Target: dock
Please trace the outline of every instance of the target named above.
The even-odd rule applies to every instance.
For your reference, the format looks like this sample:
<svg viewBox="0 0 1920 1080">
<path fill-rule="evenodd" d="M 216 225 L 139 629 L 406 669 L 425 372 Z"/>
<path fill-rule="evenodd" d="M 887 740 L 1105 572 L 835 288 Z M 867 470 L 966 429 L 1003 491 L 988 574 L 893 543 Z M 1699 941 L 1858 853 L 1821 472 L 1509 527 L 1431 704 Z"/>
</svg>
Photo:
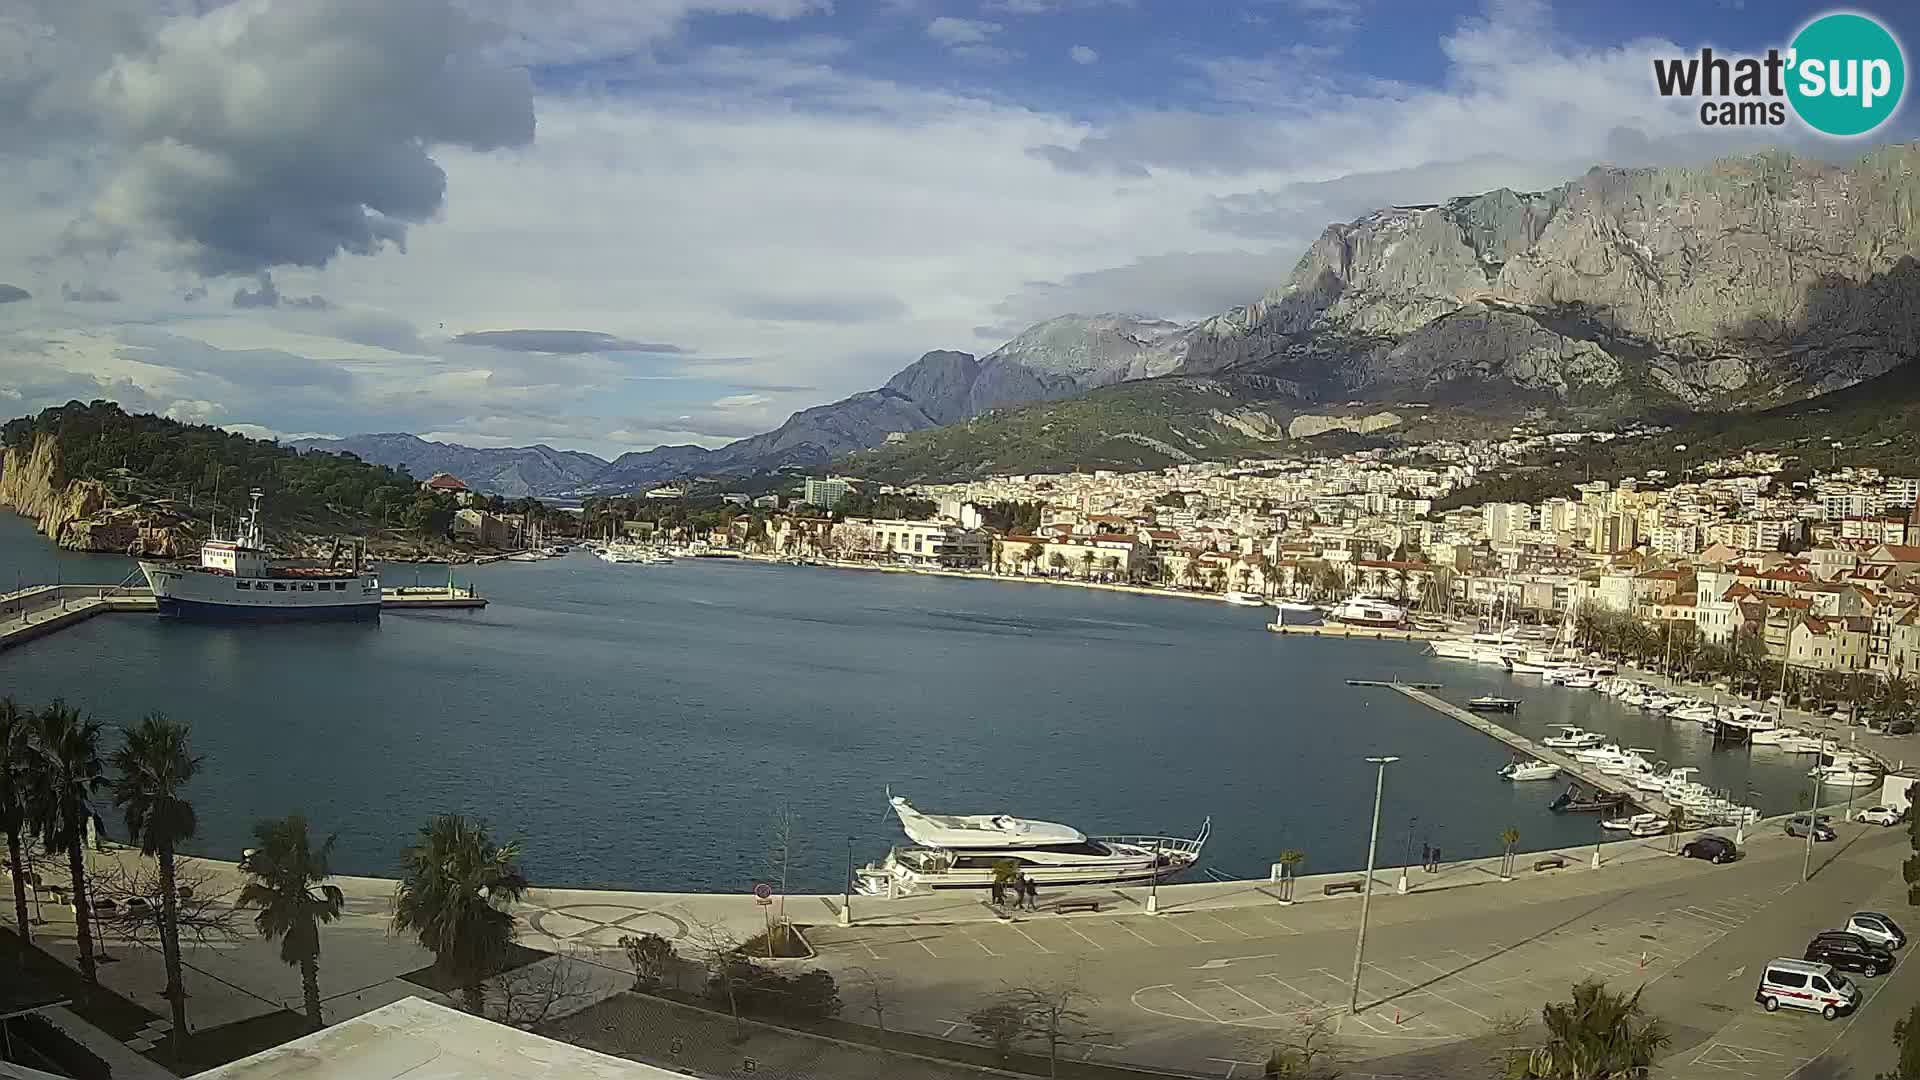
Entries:
<svg viewBox="0 0 1920 1080">
<path fill-rule="evenodd" d="M 41 585 L 0 594 L 0 650 L 11 648 L 81 623 L 97 615 L 112 613 L 157 613 L 157 603 L 148 588 L 96 585 Z M 382 611 L 405 611 L 485 608 L 488 600 L 469 587 L 438 586 L 383 588 Z"/>
<path fill-rule="evenodd" d="M 1624 796 L 1647 811 L 1667 816 L 1673 807 L 1661 797 L 1641 790 L 1620 778 L 1603 774 L 1592 766 L 1556 749 L 1547 747 L 1470 711 L 1445 701 L 1414 684 L 1388 683 L 1392 689 L 1415 701 L 1496 739 L 1523 754 L 1560 766 L 1563 774 L 1592 789 Z"/>
</svg>

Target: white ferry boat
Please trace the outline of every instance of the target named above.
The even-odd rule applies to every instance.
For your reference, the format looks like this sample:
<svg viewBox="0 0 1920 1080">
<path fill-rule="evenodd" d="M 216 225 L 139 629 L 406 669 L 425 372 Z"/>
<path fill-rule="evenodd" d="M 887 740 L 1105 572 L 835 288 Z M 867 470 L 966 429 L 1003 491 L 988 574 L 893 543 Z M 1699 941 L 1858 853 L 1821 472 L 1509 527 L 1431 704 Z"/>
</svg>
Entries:
<svg viewBox="0 0 1920 1080">
<path fill-rule="evenodd" d="M 900 896 L 932 889 L 991 887 L 996 864 L 1009 860 L 1038 887 L 1103 883 L 1142 883 L 1174 875 L 1195 865 L 1210 834 L 1210 817 L 1195 838 L 1133 836 L 1092 838 L 1069 826 L 1000 814 L 968 816 L 920 813 L 902 795 L 888 798 L 907 836 L 917 846 L 892 849 L 883 861 L 858 869 L 852 886 L 863 895 Z"/>
<path fill-rule="evenodd" d="M 381 612 L 382 594 L 376 573 L 363 568 L 363 559 L 356 553 L 353 568 L 277 566 L 262 542 L 258 519 L 262 492 L 251 491 L 251 512 L 232 539 L 215 536 L 202 545 L 200 563 L 139 561 L 156 601 L 162 617 L 209 620 L 376 619 Z"/>
</svg>

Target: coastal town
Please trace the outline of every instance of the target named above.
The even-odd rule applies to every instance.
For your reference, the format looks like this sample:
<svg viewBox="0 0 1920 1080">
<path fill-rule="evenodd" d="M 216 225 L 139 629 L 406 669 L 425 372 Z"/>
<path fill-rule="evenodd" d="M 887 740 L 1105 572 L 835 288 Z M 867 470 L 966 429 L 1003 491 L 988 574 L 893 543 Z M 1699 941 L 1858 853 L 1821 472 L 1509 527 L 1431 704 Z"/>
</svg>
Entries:
<svg viewBox="0 0 1920 1080">
<path fill-rule="evenodd" d="M 794 479 L 788 491 L 749 495 L 713 489 L 726 482 L 662 485 L 630 499 L 587 500 L 578 532 L 701 545 L 702 550 L 836 565 L 971 573 L 1201 595 L 1243 595 L 1329 605 L 1356 594 L 1391 601 L 1419 621 L 1494 614 L 1511 623 L 1557 623 L 1579 612 L 1626 617 L 1655 631 L 1665 649 L 1679 630 L 1688 649 L 1748 650 L 1792 671 L 1903 677 L 1920 667 L 1920 479 L 1849 465 L 1786 481 L 1789 462 L 1774 453 L 1687 462 L 1639 477 L 1579 482 L 1536 502 L 1465 502 L 1479 479 L 1545 444 L 1610 437 L 1577 432 L 1496 444 L 1426 445 L 1417 454 L 1376 450 L 1306 460 L 1187 464 L 1156 471 L 1031 474 L 901 489 L 847 477 Z M 463 507 L 451 522 L 454 535 L 505 547 L 527 528 L 525 516 Z M 913 511 L 890 517 L 846 512 L 855 501 Z M 427 486 L 464 487 L 457 478 L 438 476 Z M 706 529 L 690 506 L 711 505 Z"/>
</svg>

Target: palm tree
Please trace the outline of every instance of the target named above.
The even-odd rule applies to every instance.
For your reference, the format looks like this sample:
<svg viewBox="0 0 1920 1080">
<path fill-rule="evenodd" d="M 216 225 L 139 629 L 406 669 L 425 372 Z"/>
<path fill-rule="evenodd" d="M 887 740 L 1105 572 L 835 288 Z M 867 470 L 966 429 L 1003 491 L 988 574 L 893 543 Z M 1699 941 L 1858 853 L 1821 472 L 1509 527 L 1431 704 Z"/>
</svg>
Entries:
<svg viewBox="0 0 1920 1080">
<path fill-rule="evenodd" d="M 1548 1032 L 1548 1042 L 1532 1055 L 1527 1075 L 1545 1080 L 1603 1080 L 1607 1078 L 1645 1075 L 1655 1055 L 1672 1041 L 1664 1022 L 1647 1014 L 1640 1006 L 1642 987 L 1629 994 L 1612 992 L 1601 981 L 1589 979 L 1573 985 L 1571 1001 L 1550 1003 L 1542 1009 L 1542 1020 Z"/>
<path fill-rule="evenodd" d="M 18 707 L 11 697 L 0 698 L 0 828 L 4 829 L 7 841 L 7 867 L 13 886 L 18 929 L 23 942 L 30 942 L 31 932 L 27 904 L 27 869 L 22 850 L 22 837 L 27 825 L 26 803 L 30 750 L 27 739 L 32 719 L 31 712 Z"/>
<path fill-rule="evenodd" d="M 1040 562 L 1044 557 L 1046 553 L 1045 545 L 1035 542 L 1028 544 L 1024 550 L 1024 557 L 1030 573 L 1037 569 Z"/>
<path fill-rule="evenodd" d="M 1083 579 L 1091 580 L 1092 568 L 1096 560 L 1096 556 L 1090 549 L 1081 553 L 1079 560 L 1082 566 Z"/>
<path fill-rule="evenodd" d="M 1514 858 L 1514 848 L 1520 840 L 1520 834 L 1516 827 L 1509 826 L 1500 835 L 1500 839 L 1503 846 L 1503 860 L 1501 877 L 1506 878 L 1512 877 Z"/>
<path fill-rule="evenodd" d="M 440 967 L 459 982 L 469 1011 L 480 1015 L 484 1001 L 480 984 L 508 961 L 517 934 L 515 920 L 507 906 L 522 899 L 530 884 L 514 863 L 521 852 L 517 841 L 495 846 L 482 823 L 457 815 L 436 816 L 419 831 L 417 842 L 402 853 L 404 876 L 397 889 L 393 929 L 415 933 L 422 946 L 433 952 Z"/>
<path fill-rule="evenodd" d="M 91 797 L 106 786 L 98 746 L 101 724 L 91 719 L 83 719 L 77 710 L 56 699 L 41 710 L 28 736 L 36 752 L 32 755 L 28 815 L 44 851 L 65 850 L 68 855 L 80 966 L 86 981 L 97 986 L 92 926 L 83 853 L 88 823 L 93 820 Z"/>
<path fill-rule="evenodd" d="M 1063 553 L 1056 551 L 1048 556 L 1047 564 L 1056 574 L 1060 571 L 1066 569 L 1068 562 L 1066 557 Z"/>
<path fill-rule="evenodd" d="M 172 1040 L 176 1058 L 187 1029 L 178 935 L 175 853 L 178 844 L 194 837 L 197 821 L 193 805 L 181 796 L 181 790 L 189 783 L 202 760 L 189 754 L 187 727 L 155 712 L 146 716 L 136 728 L 126 732 L 124 745 L 112 754 L 111 762 L 118 775 L 113 782 L 113 803 L 123 810 L 130 837 L 147 857 L 157 857 L 161 891 L 160 934 L 166 977 L 166 995 L 172 1010 Z"/>
<path fill-rule="evenodd" d="M 1277 860 L 1281 866 L 1283 898 L 1291 903 L 1293 897 L 1293 883 L 1297 873 L 1297 868 L 1305 859 L 1306 853 L 1299 849 L 1286 849 L 1280 853 Z"/>
<path fill-rule="evenodd" d="M 323 1025 L 316 967 L 320 952 L 319 926 L 336 920 L 343 910 L 344 898 L 339 887 L 324 883 L 330 876 L 329 861 L 337 837 L 331 835 L 316 849 L 312 847 L 307 823 L 301 814 L 291 814 L 286 819 L 256 822 L 253 831 L 258 845 L 243 866 L 252 879 L 244 886 L 238 900 L 238 906 L 256 908 L 255 924 L 261 935 L 270 941 L 278 937 L 282 962 L 300 968 L 307 1018 L 315 1031 Z"/>
</svg>

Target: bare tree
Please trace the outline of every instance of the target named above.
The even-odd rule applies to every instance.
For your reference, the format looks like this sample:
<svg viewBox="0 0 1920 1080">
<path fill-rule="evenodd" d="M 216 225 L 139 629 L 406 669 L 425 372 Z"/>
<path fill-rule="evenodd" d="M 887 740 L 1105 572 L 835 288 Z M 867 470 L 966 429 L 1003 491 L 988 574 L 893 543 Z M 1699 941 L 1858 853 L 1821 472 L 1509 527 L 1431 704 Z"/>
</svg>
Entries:
<svg viewBox="0 0 1920 1080">
<path fill-rule="evenodd" d="M 790 805 L 783 803 L 774 813 L 769 830 L 769 847 L 768 854 L 770 875 L 778 880 L 778 899 L 775 919 L 783 946 L 788 927 L 784 908 L 795 841 L 795 824 Z M 767 954 L 770 959 L 775 955 L 775 933 L 769 932 L 767 936 Z"/>
<path fill-rule="evenodd" d="M 1023 1036 L 1027 1031 L 1025 1016 L 1016 1005 L 1000 1000 L 968 1013 L 967 1021 L 975 1035 L 993 1047 L 1003 1060 L 1011 1054 L 1015 1042 Z"/>
<path fill-rule="evenodd" d="M 1083 987 L 1077 971 L 1071 971 L 1055 980 L 1031 983 L 1013 987 L 1003 993 L 1001 1001 L 1017 1010 L 1021 1017 L 1028 1037 L 1044 1040 L 1047 1045 L 1050 1077 L 1057 1076 L 1058 1051 L 1062 1041 L 1105 1034 L 1091 1029 L 1086 1008 L 1097 1003 L 1097 998 Z"/>
<path fill-rule="evenodd" d="M 99 859 L 90 877 L 89 889 L 100 934 L 143 946 L 156 947 L 160 941 L 163 886 L 158 865 L 145 859 Z M 203 862 L 182 856 L 176 861 L 175 892 L 178 936 L 199 946 L 226 944 L 241 939 L 238 914 L 232 903 L 235 891 Z"/>
<path fill-rule="evenodd" d="M 624 934 L 617 941 L 625 953 L 634 974 L 634 990 L 645 990 L 657 987 L 672 969 L 676 958 L 672 943 L 660 935 L 650 932 L 637 936 Z"/>
<path fill-rule="evenodd" d="M 1334 1042 L 1335 1020 L 1334 1014 L 1323 1012 L 1317 1015 L 1302 1013 L 1291 1026 L 1275 1032 L 1272 1039 L 1263 1043 L 1268 1052 L 1263 1071 L 1263 1076 L 1288 1080 L 1333 1080 L 1341 1075 L 1341 1062 Z"/>
<path fill-rule="evenodd" d="M 521 1028 L 531 1028 L 548 1020 L 563 1017 L 592 1003 L 595 993 L 591 972 L 572 949 L 544 960 L 517 968 L 495 979 L 490 1003 L 491 1020 Z"/>
<path fill-rule="evenodd" d="M 726 995 L 730 1012 L 736 1021 L 740 1020 L 736 982 L 743 962 L 740 953 L 741 942 L 738 937 L 721 924 L 694 919 L 689 921 L 688 941 L 696 957 L 708 970 L 709 986 L 718 985 Z"/>
<path fill-rule="evenodd" d="M 873 1012 L 878 1030 L 886 1032 L 884 1016 L 897 1000 L 897 985 L 892 973 L 876 972 L 863 966 L 849 968 L 849 972 L 860 976 L 859 994 L 866 1010 Z"/>
</svg>

